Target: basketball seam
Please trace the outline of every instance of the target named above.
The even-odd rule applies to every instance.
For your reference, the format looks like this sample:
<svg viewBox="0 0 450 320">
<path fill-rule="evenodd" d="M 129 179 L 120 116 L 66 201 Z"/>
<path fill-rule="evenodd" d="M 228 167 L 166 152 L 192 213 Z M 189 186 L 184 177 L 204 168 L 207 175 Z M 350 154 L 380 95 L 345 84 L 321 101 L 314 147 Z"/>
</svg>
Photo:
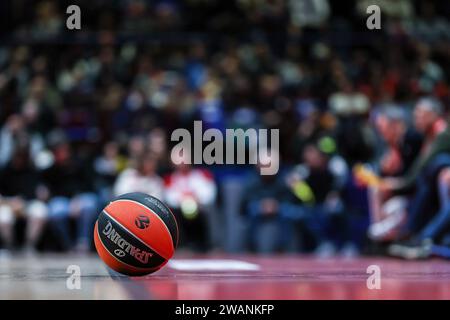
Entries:
<svg viewBox="0 0 450 320">
<path fill-rule="evenodd" d="M 137 201 L 129 199 L 119 199 L 112 202 L 123 201 L 129 201 L 137 204 L 149 210 L 162 222 L 168 233 L 171 239 L 171 242 L 173 246 L 174 251 L 175 249 L 174 241 L 170 231 L 163 219 L 152 209 L 144 204 L 141 203 Z M 176 225 L 177 227 L 177 243 L 175 244 L 178 244 L 178 225 Z M 171 213 L 175 221 L 176 224 L 176 220 L 172 213 Z"/>
<path fill-rule="evenodd" d="M 111 215 L 111 214 L 106 211 L 106 207 L 103 211 L 108 217 L 124 229 L 127 233 L 150 249 L 160 256 L 166 260 L 170 259 L 161 254 L 151 246 L 147 243 L 142 240 L 135 235 L 129 230 L 114 218 Z"/>
<path fill-rule="evenodd" d="M 155 269 L 159 269 L 161 267 L 155 267 L 143 268 L 131 265 L 121 260 L 115 256 L 111 253 L 103 242 L 102 238 L 100 236 L 98 226 L 97 228 L 97 236 L 101 244 L 107 253 L 113 258 L 117 261 L 123 264 L 132 268 L 133 268 L 144 271 L 151 271 Z"/>
</svg>

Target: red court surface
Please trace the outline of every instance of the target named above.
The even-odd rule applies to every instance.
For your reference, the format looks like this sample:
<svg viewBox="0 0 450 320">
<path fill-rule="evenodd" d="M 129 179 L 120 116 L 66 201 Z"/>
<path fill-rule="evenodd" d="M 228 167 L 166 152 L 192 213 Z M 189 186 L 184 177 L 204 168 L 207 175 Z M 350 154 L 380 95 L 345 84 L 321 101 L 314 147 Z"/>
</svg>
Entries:
<svg viewBox="0 0 450 320">
<path fill-rule="evenodd" d="M 65 255 L 47 255 L 35 257 L 24 257 L 16 256 L 0 260 L 0 299 L 193 299 L 330 299 L 450 299 L 450 261 L 441 260 L 419 261 L 412 262 L 385 258 L 358 258 L 348 259 L 338 258 L 322 259 L 304 256 L 277 256 L 263 257 L 238 255 L 234 256 L 216 255 L 212 256 L 190 255 L 177 255 L 168 265 L 158 272 L 144 277 L 130 278 L 110 272 L 96 255 L 87 256 Z M 79 265 L 81 270 L 81 290 L 67 290 L 66 282 L 69 275 L 66 271 L 69 265 Z M 367 268 L 372 265 L 379 265 L 381 273 L 381 289 L 368 289 L 367 284 L 368 277 Z"/>
</svg>

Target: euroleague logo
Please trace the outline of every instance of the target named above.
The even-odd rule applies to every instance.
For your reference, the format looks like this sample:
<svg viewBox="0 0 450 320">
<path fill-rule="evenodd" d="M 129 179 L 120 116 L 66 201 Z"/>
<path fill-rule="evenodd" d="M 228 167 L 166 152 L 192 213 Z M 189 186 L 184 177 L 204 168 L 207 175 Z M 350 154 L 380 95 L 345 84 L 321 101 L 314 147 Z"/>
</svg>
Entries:
<svg viewBox="0 0 450 320">
<path fill-rule="evenodd" d="M 139 215 L 141 216 L 136 217 L 135 221 L 135 225 L 140 229 L 144 229 L 148 228 L 148 227 L 150 223 L 149 217 L 144 215 Z"/>
</svg>

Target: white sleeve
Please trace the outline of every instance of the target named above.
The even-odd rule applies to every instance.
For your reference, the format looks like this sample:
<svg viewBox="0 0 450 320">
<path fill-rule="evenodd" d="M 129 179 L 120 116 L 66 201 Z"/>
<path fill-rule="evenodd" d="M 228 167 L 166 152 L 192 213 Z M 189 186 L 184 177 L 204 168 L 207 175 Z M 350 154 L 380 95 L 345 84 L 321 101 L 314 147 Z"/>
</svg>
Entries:
<svg viewBox="0 0 450 320">
<path fill-rule="evenodd" d="M 215 200 L 217 195 L 217 188 L 215 182 L 207 177 L 202 173 L 199 173 L 194 176 L 193 181 L 193 190 L 197 199 L 198 199 L 200 205 L 208 205 L 212 204 Z"/>
<path fill-rule="evenodd" d="M 113 188 L 113 192 L 114 196 L 118 196 L 131 191 L 133 183 L 134 177 L 132 170 L 128 169 L 127 169 L 121 173 L 117 178 Z"/>
</svg>

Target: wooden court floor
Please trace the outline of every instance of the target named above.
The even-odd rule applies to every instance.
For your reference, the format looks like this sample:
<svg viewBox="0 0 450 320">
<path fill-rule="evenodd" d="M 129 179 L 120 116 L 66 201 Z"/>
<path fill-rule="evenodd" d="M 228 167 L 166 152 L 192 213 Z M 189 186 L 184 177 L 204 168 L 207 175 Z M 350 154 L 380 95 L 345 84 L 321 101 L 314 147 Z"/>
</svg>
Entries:
<svg viewBox="0 0 450 320">
<path fill-rule="evenodd" d="M 385 258 L 336 258 L 322 259 L 304 256 L 289 256 L 207 255 L 194 255 L 180 254 L 175 256 L 166 267 L 152 275 L 136 278 L 131 278 L 119 275 L 108 270 L 95 254 L 87 256 L 49 254 L 36 256 L 15 255 L 0 258 L 0 299 L 249 299 L 422 299 L 450 299 L 450 261 L 442 260 L 416 261 L 412 262 Z M 380 272 L 380 289 L 368 289 L 367 280 L 372 274 L 367 272 L 368 266 L 377 266 Z M 79 289 L 74 284 L 73 265 L 80 270 Z"/>
</svg>

